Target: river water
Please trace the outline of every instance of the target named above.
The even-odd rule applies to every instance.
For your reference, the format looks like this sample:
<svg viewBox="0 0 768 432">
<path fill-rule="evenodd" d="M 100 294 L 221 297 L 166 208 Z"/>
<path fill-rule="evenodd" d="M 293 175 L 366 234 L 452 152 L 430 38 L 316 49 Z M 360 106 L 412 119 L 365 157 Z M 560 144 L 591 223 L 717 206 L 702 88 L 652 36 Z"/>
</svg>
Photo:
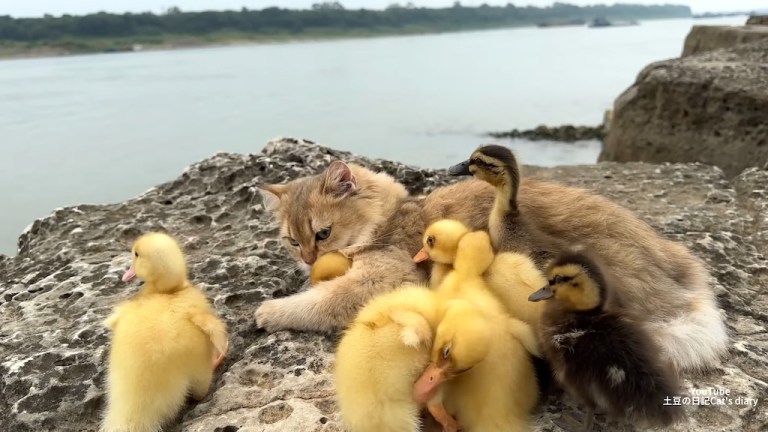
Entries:
<svg viewBox="0 0 768 432">
<path fill-rule="evenodd" d="M 593 125 L 601 123 L 603 112 L 649 62 L 678 56 L 692 24 L 743 24 L 745 17 L 703 20 L 681 19 L 642 22 L 640 26 L 593 29 L 584 27 L 526 28 L 414 36 L 237 46 L 181 50 L 0 61 L 0 253 L 14 254 L 16 239 L 27 224 L 59 207 L 84 203 L 105 203 L 126 200 L 157 184 L 177 177 L 187 165 L 220 151 L 258 152 L 269 139 L 278 136 L 304 137 L 323 144 L 369 156 L 392 159 L 426 167 L 444 167 L 466 157 L 478 144 L 491 141 L 484 132 L 567 123 Z M 600 149 L 597 141 L 571 144 L 501 140 L 515 149 L 522 163 L 536 165 L 593 163 Z"/>
</svg>

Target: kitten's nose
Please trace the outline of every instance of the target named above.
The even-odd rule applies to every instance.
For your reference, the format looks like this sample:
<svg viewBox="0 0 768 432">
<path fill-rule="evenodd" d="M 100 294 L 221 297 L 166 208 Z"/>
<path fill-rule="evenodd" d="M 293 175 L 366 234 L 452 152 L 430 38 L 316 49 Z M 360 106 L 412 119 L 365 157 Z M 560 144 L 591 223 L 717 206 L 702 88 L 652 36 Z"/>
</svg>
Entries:
<svg viewBox="0 0 768 432">
<path fill-rule="evenodd" d="M 302 258 L 305 263 L 309 265 L 311 265 L 315 262 L 317 258 L 317 254 L 314 252 L 306 252 L 302 251 Z"/>
</svg>

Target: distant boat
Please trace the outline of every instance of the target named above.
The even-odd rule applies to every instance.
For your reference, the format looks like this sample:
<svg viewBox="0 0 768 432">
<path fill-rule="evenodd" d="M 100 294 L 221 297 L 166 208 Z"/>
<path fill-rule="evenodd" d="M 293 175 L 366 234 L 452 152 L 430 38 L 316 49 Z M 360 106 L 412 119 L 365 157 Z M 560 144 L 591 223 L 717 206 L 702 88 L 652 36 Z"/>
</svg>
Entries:
<svg viewBox="0 0 768 432">
<path fill-rule="evenodd" d="M 717 18 L 724 17 L 730 17 L 741 16 L 751 14 L 748 12 L 707 12 L 700 14 L 694 14 L 693 17 L 695 19 Z"/>
<path fill-rule="evenodd" d="M 635 26 L 640 24 L 634 20 L 626 21 L 610 21 L 604 17 L 597 17 L 592 20 L 588 25 L 588 27 L 593 28 L 611 27 L 626 26 Z"/>
</svg>

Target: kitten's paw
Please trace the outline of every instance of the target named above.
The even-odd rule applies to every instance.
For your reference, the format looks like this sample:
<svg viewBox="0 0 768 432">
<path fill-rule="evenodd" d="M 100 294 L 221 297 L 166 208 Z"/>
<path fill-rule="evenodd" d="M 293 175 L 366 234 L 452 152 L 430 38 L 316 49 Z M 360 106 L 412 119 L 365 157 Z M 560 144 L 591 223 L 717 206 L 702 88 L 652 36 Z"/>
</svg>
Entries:
<svg viewBox="0 0 768 432">
<path fill-rule="evenodd" d="M 269 300 L 263 302 L 257 309 L 254 315 L 257 326 L 271 333 L 288 328 L 282 323 L 281 300 Z"/>
</svg>

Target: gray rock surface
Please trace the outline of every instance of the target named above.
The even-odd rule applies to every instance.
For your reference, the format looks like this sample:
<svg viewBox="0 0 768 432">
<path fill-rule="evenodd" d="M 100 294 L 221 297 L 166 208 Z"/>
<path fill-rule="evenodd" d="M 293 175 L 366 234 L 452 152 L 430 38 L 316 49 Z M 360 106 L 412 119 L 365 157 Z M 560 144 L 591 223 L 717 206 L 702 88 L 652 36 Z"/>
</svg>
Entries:
<svg viewBox="0 0 768 432">
<path fill-rule="evenodd" d="M 0 260 L 0 431 L 96 431 L 104 399 L 105 364 L 109 337 L 100 323 L 114 304 L 136 293 L 137 285 L 121 283 L 119 277 L 128 265 L 130 242 L 147 230 L 168 230 L 179 238 L 189 256 L 191 278 L 206 291 L 231 328 L 231 352 L 218 372 L 211 394 L 199 404 L 190 404 L 168 430 L 197 432 L 274 431 L 340 431 L 330 373 L 337 336 L 284 332 L 269 335 L 255 328 L 251 314 L 262 299 L 294 293 L 305 283 L 276 239 L 277 227 L 263 209 L 254 182 L 279 182 L 321 171 L 334 157 L 357 162 L 393 174 L 415 193 L 426 192 L 449 181 L 444 172 L 418 169 L 393 162 L 364 159 L 301 141 L 287 139 L 271 142 L 260 155 L 218 154 L 190 167 L 178 178 L 125 203 L 64 208 L 36 222 L 19 239 L 20 254 Z M 678 426 L 677 431 L 759 431 L 768 427 L 768 332 L 768 263 L 764 254 L 768 240 L 768 172 L 749 169 L 729 183 L 719 169 L 697 164 L 602 163 L 597 165 L 550 168 L 526 167 L 530 175 L 593 189 L 634 210 L 666 236 L 684 242 L 709 263 L 715 277 L 712 283 L 726 312 L 733 341 L 730 358 L 711 374 L 686 380 L 688 387 L 728 389 L 734 401 L 739 397 L 760 398 L 757 406 L 692 406 L 690 424 Z M 550 396 L 537 412 L 538 431 L 555 431 L 550 419 L 578 409 L 571 399 Z M 598 420 L 601 430 L 634 430 L 630 427 Z"/>
<path fill-rule="evenodd" d="M 758 25 L 734 26 L 718 26 L 694 25 L 685 39 L 682 57 L 688 56 L 719 49 L 728 48 L 744 43 L 748 43 L 763 39 L 768 37 L 768 26 Z"/>
<path fill-rule="evenodd" d="M 730 178 L 750 167 L 764 167 L 768 161 L 768 124 L 765 119 L 768 112 L 768 38 L 759 41 L 679 59 L 657 62 L 646 67 L 639 75 L 635 83 L 619 96 L 614 103 L 613 117 L 599 160 L 623 162 L 634 161 L 655 162 L 700 162 L 721 167 Z"/>
</svg>

